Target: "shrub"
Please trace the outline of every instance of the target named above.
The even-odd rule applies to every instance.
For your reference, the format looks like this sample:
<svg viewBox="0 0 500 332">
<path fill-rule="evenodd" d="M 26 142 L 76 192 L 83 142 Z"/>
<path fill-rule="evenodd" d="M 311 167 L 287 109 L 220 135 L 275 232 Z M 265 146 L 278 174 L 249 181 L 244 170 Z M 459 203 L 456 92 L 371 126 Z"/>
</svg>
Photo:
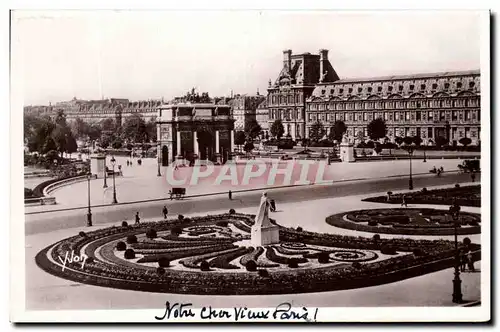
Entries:
<svg viewBox="0 0 500 332">
<path fill-rule="evenodd" d="M 246 263 L 246 270 L 250 272 L 253 272 L 257 270 L 257 265 L 255 261 L 253 260 L 251 260 Z"/>
<path fill-rule="evenodd" d="M 182 232 L 182 228 L 178 226 L 174 227 L 171 230 L 171 234 L 173 235 L 177 235 L 177 236 L 181 234 Z"/>
<path fill-rule="evenodd" d="M 369 226 L 377 226 L 378 224 L 376 221 L 370 220 L 368 223 Z"/>
<path fill-rule="evenodd" d="M 236 213 L 234 209 L 230 209 L 229 212 L 229 214 L 235 214 Z"/>
<path fill-rule="evenodd" d="M 116 245 L 116 250 L 121 251 L 122 251 L 126 250 L 126 246 L 125 242 L 121 241 L 119 241 Z"/>
<path fill-rule="evenodd" d="M 298 232 L 302 232 L 303 230 L 303 228 L 299 226 L 299 227 L 296 228 L 297 233 Z"/>
<path fill-rule="evenodd" d="M 184 220 L 184 216 L 181 214 L 178 215 L 178 220 L 182 222 Z"/>
<path fill-rule="evenodd" d="M 84 231 L 80 231 L 79 234 L 80 237 L 86 238 L 87 236 L 87 235 Z"/>
<path fill-rule="evenodd" d="M 134 235 L 131 235 L 127 236 L 126 242 L 130 244 L 138 243 L 137 242 L 137 237 Z"/>
<path fill-rule="evenodd" d="M 127 249 L 126 251 L 125 249 L 124 258 L 127 259 L 134 259 L 135 257 L 135 251 L 132 249 Z"/>
<path fill-rule="evenodd" d="M 321 252 L 318 256 L 318 261 L 320 264 L 324 264 L 329 262 L 330 258 L 328 253 L 326 252 Z"/>
<path fill-rule="evenodd" d="M 465 246 L 469 246 L 471 243 L 471 242 L 470 238 L 467 237 L 463 239 L 463 243 Z"/>
<path fill-rule="evenodd" d="M 360 262 L 353 262 L 352 265 L 352 267 L 356 269 L 360 269 L 362 266 Z"/>
<path fill-rule="evenodd" d="M 123 221 L 121 225 L 123 225 L 121 226 L 125 228 L 129 226 L 128 225 L 127 221 Z"/>
<path fill-rule="evenodd" d="M 165 269 L 162 267 L 158 267 L 156 270 L 157 274 L 162 275 L 166 274 L 165 273 Z"/>
<path fill-rule="evenodd" d="M 203 260 L 200 265 L 201 272 L 202 271 L 208 271 L 210 270 L 210 266 L 208 262 L 205 260 Z"/>
<path fill-rule="evenodd" d="M 387 245 L 383 246 L 382 246 L 381 250 L 380 250 L 382 254 L 391 255 L 395 255 L 397 253 L 395 249 L 391 246 Z"/>
<path fill-rule="evenodd" d="M 468 223 L 468 225 L 473 226 L 479 226 L 479 223 L 476 221 L 472 221 Z"/>
<path fill-rule="evenodd" d="M 185 223 L 187 223 L 191 222 L 191 219 L 187 217 L 183 219 L 184 224 Z"/>
<path fill-rule="evenodd" d="M 218 221 L 217 223 L 216 221 L 216 226 L 225 227 L 229 226 L 228 225 L 228 222 L 226 221 Z"/>
<path fill-rule="evenodd" d="M 153 239 L 157 237 L 157 233 L 155 229 L 154 229 L 151 228 L 146 231 L 146 237 L 150 239 Z"/>
<path fill-rule="evenodd" d="M 424 188 L 423 187 L 421 191 L 423 192 L 421 193 L 427 193 L 428 191 L 426 187 L 425 187 Z"/>
<path fill-rule="evenodd" d="M 388 191 L 387 193 L 388 195 L 392 195 L 394 193 L 392 191 Z"/>
<path fill-rule="evenodd" d="M 161 267 L 168 267 L 170 266 L 170 262 L 167 258 L 163 257 L 158 260 L 158 266 Z"/>
<path fill-rule="evenodd" d="M 376 242 L 380 241 L 381 238 L 379 234 L 375 234 L 373 237 L 373 240 Z"/>
<path fill-rule="evenodd" d="M 265 269 L 259 269 L 258 271 L 258 275 L 261 277 L 269 277 L 269 274 L 267 270 Z"/>
<path fill-rule="evenodd" d="M 455 188 L 460 188 L 460 184 L 456 183 L 458 184 L 455 184 Z"/>
<path fill-rule="evenodd" d="M 424 256 L 425 254 L 425 252 L 420 248 L 415 248 L 413 251 L 413 255 L 418 257 L 419 256 Z"/>
<path fill-rule="evenodd" d="M 289 260 L 288 267 L 291 268 L 298 268 L 298 260 L 296 258 L 292 258 Z"/>
</svg>

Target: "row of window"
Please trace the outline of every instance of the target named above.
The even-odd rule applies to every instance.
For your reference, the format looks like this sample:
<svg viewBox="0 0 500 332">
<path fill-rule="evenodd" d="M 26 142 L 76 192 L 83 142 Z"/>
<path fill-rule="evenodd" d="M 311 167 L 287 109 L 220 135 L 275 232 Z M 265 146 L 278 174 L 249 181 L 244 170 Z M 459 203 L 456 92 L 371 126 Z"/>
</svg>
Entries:
<svg viewBox="0 0 500 332">
<path fill-rule="evenodd" d="M 404 112 L 348 112 L 322 113 L 308 113 L 307 118 L 308 122 L 323 121 L 335 121 L 339 120 L 344 121 L 370 121 L 377 118 L 381 118 L 387 121 L 469 121 L 480 121 L 480 111 L 462 110 L 464 111 L 418 111 L 412 112 L 408 111 Z"/>
<path fill-rule="evenodd" d="M 405 127 L 401 128 L 388 128 L 387 133 L 387 137 L 396 137 L 417 136 L 423 138 L 434 138 L 439 135 L 446 135 L 442 128 L 441 129 L 437 129 L 433 127 Z M 480 128 L 464 127 L 466 128 L 451 128 L 450 131 L 451 139 L 459 139 L 463 137 L 474 138 L 480 137 Z M 348 137 L 368 137 L 368 132 L 366 127 L 355 127 L 353 128 L 348 128 L 346 133 Z M 331 129 L 326 128 L 326 134 L 328 134 Z M 313 128 L 308 128 L 310 135 Z"/>
<path fill-rule="evenodd" d="M 302 94 L 291 94 L 285 95 L 279 94 L 275 95 L 271 94 L 268 98 L 268 104 L 272 105 L 283 104 L 299 104 L 303 102 L 303 99 Z"/>
<path fill-rule="evenodd" d="M 331 88 L 329 91 L 330 94 L 343 94 L 346 90 L 348 94 L 356 93 L 363 93 L 363 91 L 367 93 L 372 93 L 377 92 L 379 93 L 383 91 L 383 86 L 378 86 L 376 90 L 369 86 L 363 89 L 363 87 L 359 87 L 355 90 L 351 87 L 345 89 L 344 87 Z M 387 86 L 387 91 L 391 92 L 396 91 L 402 92 L 404 89 L 404 84 L 399 84 L 397 85 L 391 85 Z M 461 82 L 457 82 L 454 86 L 455 89 L 461 89 L 465 87 Z M 409 91 L 418 91 L 418 87 L 415 86 L 415 84 L 409 84 Z M 427 84 L 419 84 L 420 91 L 424 92 L 428 88 Z M 432 83 L 429 87 L 433 90 L 438 90 L 438 83 Z M 468 89 L 473 89 L 477 83 L 471 81 L 468 85 Z M 439 89 L 443 88 L 447 90 L 451 88 L 451 83 L 444 83 L 443 87 Z M 324 89 L 321 91 L 324 96 L 326 94 L 326 90 Z"/>
<path fill-rule="evenodd" d="M 307 103 L 307 110 L 350 110 L 373 109 L 383 109 L 430 108 L 453 107 L 479 107 L 479 97 L 470 97 L 468 98 L 440 99 L 418 100 L 410 100 L 412 101 L 403 100 L 393 101 L 395 100 L 383 101 L 366 101 L 344 102 L 314 103 Z"/>
</svg>

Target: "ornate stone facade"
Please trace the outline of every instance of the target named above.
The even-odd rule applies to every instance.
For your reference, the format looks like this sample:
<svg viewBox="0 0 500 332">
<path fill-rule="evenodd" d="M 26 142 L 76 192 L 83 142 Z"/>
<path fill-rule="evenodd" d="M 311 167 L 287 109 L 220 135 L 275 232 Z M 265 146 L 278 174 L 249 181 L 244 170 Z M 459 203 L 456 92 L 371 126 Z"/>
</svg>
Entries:
<svg viewBox="0 0 500 332">
<path fill-rule="evenodd" d="M 328 60 L 328 50 L 321 50 L 319 55 L 304 54 L 294 55 L 288 49 L 284 54 L 283 68 L 274 84 L 269 82 L 267 105 L 269 127 L 276 119 L 282 119 L 286 135 L 290 134 L 294 139 L 308 137 L 312 124 L 318 121 L 323 124 L 328 133 L 336 120 L 343 120 L 348 127 L 347 134 L 349 141 L 354 142 L 362 138 L 367 139 L 367 124 L 375 118 L 383 118 L 388 126 L 387 137 L 392 141 L 398 136 L 420 136 L 425 144 L 433 144 L 438 136 L 447 137 L 452 145 L 463 137 L 469 137 L 474 145 L 480 142 L 480 70 L 354 79 L 340 79 Z"/>
<path fill-rule="evenodd" d="M 209 160 L 216 162 L 224 162 L 231 157 L 231 153 L 234 149 L 234 120 L 231 115 L 231 107 L 227 105 L 205 104 L 176 104 L 174 105 L 163 105 L 159 107 L 158 112 L 157 130 L 158 144 L 158 161 L 162 166 L 167 166 L 177 159 L 191 161 L 196 159 Z"/>
<path fill-rule="evenodd" d="M 305 116 L 306 100 L 310 97 L 319 81 L 326 83 L 338 80 L 338 76 L 328 60 L 328 50 L 320 50 L 320 55 L 315 55 L 308 53 L 293 55 L 291 50 L 285 50 L 283 53 L 283 67 L 277 79 L 274 84 L 269 81 L 267 104 L 269 112 L 269 127 L 276 119 L 281 119 L 283 123 L 285 131 L 285 135 L 291 135 L 292 138 L 297 139 L 305 137 L 306 132 L 305 121 Z"/>
<path fill-rule="evenodd" d="M 438 136 L 448 138 L 450 143 L 457 142 L 463 137 L 469 137 L 473 144 L 477 144 L 480 138 L 480 71 L 466 71 L 462 72 L 453 72 L 359 79 L 343 79 L 329 84 L 319 83 L 307 101 L 306 114 L 306 125 L 308 133 L 314 122 L 320 121 L 328 132 L 336 120 L 343 120 L 348 127 L 347 136 L 351 143 L 361 138 L 368 139 L 366 125 L 375 118 L 384 118 L 388 128 L 387 137 L 392 141 L 397 137 L 420 136 L 425 144 L 433 144 Z"/>
</svg>

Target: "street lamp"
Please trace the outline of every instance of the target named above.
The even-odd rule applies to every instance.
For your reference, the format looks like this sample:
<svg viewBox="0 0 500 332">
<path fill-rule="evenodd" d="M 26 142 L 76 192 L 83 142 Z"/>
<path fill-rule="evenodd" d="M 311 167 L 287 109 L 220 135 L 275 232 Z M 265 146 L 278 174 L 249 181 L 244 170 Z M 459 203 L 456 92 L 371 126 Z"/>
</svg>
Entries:
<svg viewBox="0 0 500 332">
<path fill-rule="evenodd" d="M 90 181 L 92 177 L 92 175 L 90 172 L 87 174 L 88 186 L 88 205 L 87 222 L 87 226 L 92 226 L 92 216 L 91 209 L 90 190 Z"/>
<path fill-rule="evenodd" d="M 423 162 L 427 162 L 426 157 L 426 146 L 424 143 L 423 147 L 424 157 Z"/>
<path fill-rule="evenodd" d="M 409 155 L 410 166 L 409 183 L 409 190 L 413 190 L 413 186 L 412 171 L 412 157 L 415 150 L 415 146 L 417 146 L 413 143 L 409 144 L 406 144 L 405 147 Z"/>
<path fill-rule="evenodd" d="M 104 181 L 103 188 L 107 188 L 108 187 L 107 182 L 107 174 L 106 157 L 106 153 L 104 153 Z"/>
<path fill-rule="evenodd" d="M 450 205 L 449 211 L 453 219 L 454 223 L 455 252 L 455 267 L 453 283 L 453 290 L 452 299 L 453 303 L 461 303 L 462 301 L 461 283 L 459 267 L 460 265 L 460 258 L 458 248 L 457 230 L 459 219 L 460 207 L 457 203 L 453 203 L 452 207 Z"/>
<path fill-rule="evenodd" d="M 161 176 L 160 167 L 160 161 L 161 163 L 160 157 L 161 153 L 160 152 L 160 143 L 158 143 L 157 152 L 157 176 L 159 177 Z"/>
<path fill-rule="evenodd" d="M 111 161 L 113 169 L 113 202 L 111 203 L 115 204 L 118 203 L 116 198 L 116 194 L 115 177 L 115 165 L 116 161 L 113 156 L 111 160 Z"/>
</svg>

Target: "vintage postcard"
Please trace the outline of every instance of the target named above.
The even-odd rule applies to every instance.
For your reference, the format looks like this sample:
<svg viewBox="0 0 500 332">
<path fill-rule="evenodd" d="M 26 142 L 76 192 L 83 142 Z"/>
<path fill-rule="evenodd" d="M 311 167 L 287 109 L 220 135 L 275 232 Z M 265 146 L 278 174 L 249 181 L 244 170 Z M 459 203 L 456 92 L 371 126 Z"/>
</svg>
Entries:
<svg viewBox="0 0 500 332">
<path fill-rule="evenodd" d="M 146 10 L 11 10 L 11 165 L 12 171 L 11 242 L 11 322 L 283 322 L 486 322 L 491 319 L 490 202 L 490 73 L 489 69 L 490 17 L 488 11 L 444 11 L 236 10 L 230 11 Z"/>
</svg>

